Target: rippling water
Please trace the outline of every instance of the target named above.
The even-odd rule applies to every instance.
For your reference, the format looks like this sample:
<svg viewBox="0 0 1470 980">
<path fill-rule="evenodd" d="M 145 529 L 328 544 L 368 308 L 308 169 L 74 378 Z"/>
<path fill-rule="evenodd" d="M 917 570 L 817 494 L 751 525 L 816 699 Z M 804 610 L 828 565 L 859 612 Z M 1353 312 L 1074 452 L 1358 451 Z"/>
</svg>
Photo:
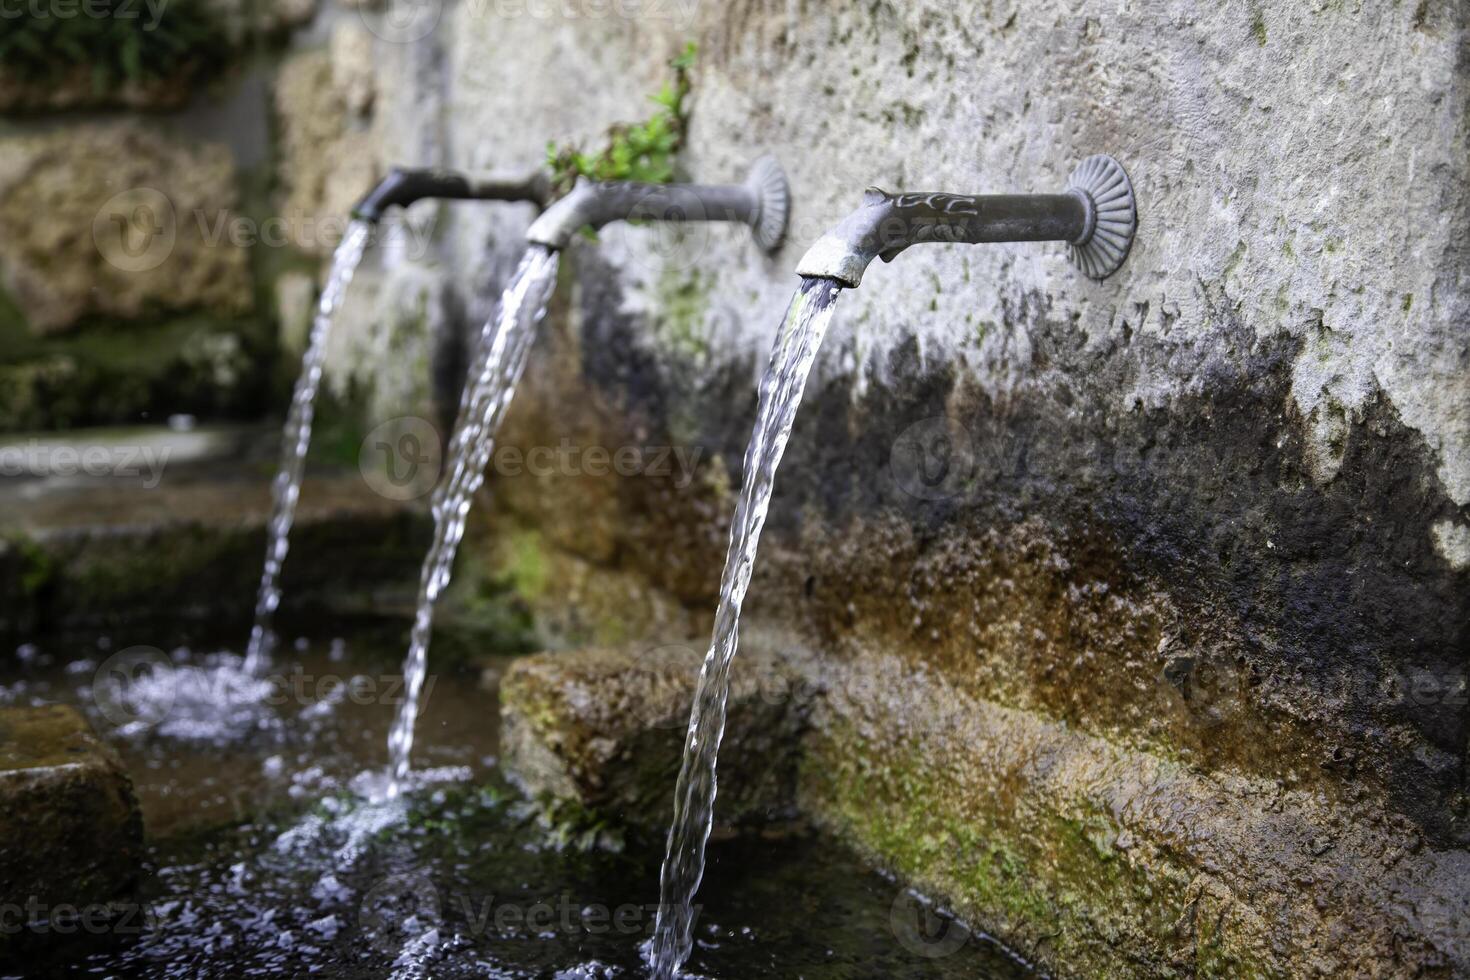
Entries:
<svg viewBox="0 0 1470 980">
<path fill-rule="evenodd" d="M 396 671 L 397 625 L 385 633 L 329 633 L 292 647 L 263 678 L 276 692 L 264 701 L 268 724 L 183 740 L 163 736 L 162 677 L 147 688 L 152 722 L 123 731 L 93 689 L 113 650 L 92 643 L 39 643 L 22 658 L 0 658 L 0 705 L 74 702 L 121 755 L 142 804 L 149 858 L 138 890 L 94 916 L 91 929 L 72 928 L 41 915 L 5 919 L 12 931 L 0 938 L 0 977 L 221 978 L 369 978 L 631 980 L 648 974 L 641 951 L 653 931 L 658 841 L 621 830 L 570 807 L 549 806 L 524 797 L 499 773 L 496 686 L 473 672 L 433 674 L 421 707 L 436 736 L 397 800 L 376 802 L 362 786 L 381 775 L 381 749 L 400 690 Z M 1025 974 L 995 946 L 942 917 L 925 933 L 914 932 L 915 904 L 906 892 L 833 843 L 795 834 L 714 842 L 688 966 L 696 975 L 727 980 L 1007 979 Z M 193 637 L 176 639 L 169 661 L 175 671 L 204 670 L 233 653 Z"/>
</svg>

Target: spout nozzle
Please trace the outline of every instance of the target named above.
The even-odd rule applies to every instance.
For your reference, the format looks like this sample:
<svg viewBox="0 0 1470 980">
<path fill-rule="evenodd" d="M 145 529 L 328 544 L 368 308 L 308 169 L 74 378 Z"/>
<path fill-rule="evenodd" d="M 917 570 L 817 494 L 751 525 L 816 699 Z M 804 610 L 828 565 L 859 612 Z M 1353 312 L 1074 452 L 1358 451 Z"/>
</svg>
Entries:
<svg viewBox="0 0 1470 980">
<path fill-rule="evenodd" d="M 650 222 L 738 222 L 750 226 L 757 243 L 766 251 L 776 248 L 784 238 L 789 214 L 789 191 L 783 170 L 773 157 L 762 157 L 756 161 L 744 183 L 731 185 L 653 184 L 619 181 L 593 182 L 582 178 L 568 195 L 553 204 L 533 223 L 527 233 L 528 242 L 556 250 L 564 249 L 581 228 L 597 229 L 616 221 L 631 220 Z"/>
<path fill-rule="evenodd" d="M 353 208 L 352 217 L 376 224 L 391 207 L 406 207 L 422 199 L 526 201 L 545 207 L 550 197 L 550 182 L 545 173 L 538 171 L 522 178 L 501 178 L 472 176 L 450 170 L 395 168 Z"/>
<path fill-rule="evenodd" d="M 1110 156 L 1096 154 L 1083 161 L 1071 175 L 1067 193 L 1053 194 L 968 196 L 943 193 L 887 193 L 870 187 L 859 207 L 817 241 L 798 263 L 797 272 L 803 277 L 832 279 L 850 288 L 858 286 L 868 265 L 877 257 L 889 262 L 910 246 L 923 243 L 989 243 L 1035 241 L 1066 241 L 1072 262 L 1091 278 L 1102 280 L 1116 271 L 1127 257 L 1136 231 L 1136 207 L 1131 184 L 1121 165 Z"/>
</svg>

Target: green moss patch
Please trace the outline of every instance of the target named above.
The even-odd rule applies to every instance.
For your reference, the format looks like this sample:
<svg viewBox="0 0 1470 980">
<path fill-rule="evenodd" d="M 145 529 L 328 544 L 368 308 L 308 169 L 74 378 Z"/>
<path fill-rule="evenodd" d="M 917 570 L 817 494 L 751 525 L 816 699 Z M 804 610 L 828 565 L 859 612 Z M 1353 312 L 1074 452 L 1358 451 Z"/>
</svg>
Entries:
<svg viewBox="0 0 1470 980">
<path fill-rule="evenodd" d="M 275 339 L 266 322 L 253 318 L 223 318 L 202 314 L 186 314 L 150 322 L 125 324 L 96 320 L 60 337 L 31 336 L 13 305 L 0 296 L 0 431 L 58 430 L 85 426 L 162 420 L 171 413 L 190 413 L 205 418 L 245 418 L 258 416 L 267 402 L 270 382 L 268 366 Z"/>
</svg>

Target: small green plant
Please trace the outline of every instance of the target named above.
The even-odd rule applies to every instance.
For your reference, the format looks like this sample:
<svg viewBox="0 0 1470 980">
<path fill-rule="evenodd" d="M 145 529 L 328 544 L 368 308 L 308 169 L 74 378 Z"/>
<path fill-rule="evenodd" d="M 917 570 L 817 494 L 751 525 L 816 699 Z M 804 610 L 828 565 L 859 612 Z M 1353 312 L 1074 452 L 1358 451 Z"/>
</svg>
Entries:
<svg viewBox="0 0 1470 980">
<path fill-rule="evenodd" d="M 94 0 L 75 16 L 61 17 L 29 4 L 0 31 L 0 75 L 31 83 L 58 83 L 88 73 L 96 93 L 121 84 L 166 80 L 185 81 L 225 61 L 231 45 L 219 16 L 200 0 L 180 0 L 178 4 L 157 8 L 124 0 Z"/>
<path fill-rule="evenodd" d="M 674 178 L 675 160 L 684 143 L 688 124 L 687 98 L 691 90 L 690 76 L 697 54 L 697 46 L 691 41 L 681 54 L 669 63 L 675 78 L 649 99 L 659 107 L 648 120 L 640 123 L 619 123 L 609 128 L 606 145 L 598 152 L 588 153 L 575 146 L 558 146 L 553 142 L 548 144 L 548 164 L 551 169 L 555 193 L 561 194 L 571 189 L 578 177 L 584 176 L 594 180 L 625 180 L 665 184 Z"/>
</svg>

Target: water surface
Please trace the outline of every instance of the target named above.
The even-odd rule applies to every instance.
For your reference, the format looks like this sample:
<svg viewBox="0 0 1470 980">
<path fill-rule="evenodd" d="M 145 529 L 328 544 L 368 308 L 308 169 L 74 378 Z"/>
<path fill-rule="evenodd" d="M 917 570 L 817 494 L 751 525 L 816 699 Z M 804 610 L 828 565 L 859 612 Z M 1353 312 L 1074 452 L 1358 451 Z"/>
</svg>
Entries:
<svg viewBox="0 0 1470 980">
<path fill-rule="evenodd" d="M 357 791 L 364 773 L 379 775 L 383 741 L 396 709 L 390 689 L 403 634 L 399 627 L 367 633 L 325 631 L 283 646 L 267 679 L 276 687 L 254 725 L 167 738 L 155 726 L 125 731 L 100 712 L 91 689 L 96 672 L 126 639 L 40 642 L 0 672 L 0 702 L 20 704 L 58 700 L 78 703 L 123 758 L 137 785 L 149 832 L 148 867 L 134 913 L 124 906 L 100 933 L 53 934 L 29 925 L 9 961 L 0 957 L 0 977 L 237 978 L 501 978 L 646 977 L 644 951 L 654 926 L 658 841 L 639 839 L 568 807 L 550 808 L 524 798 L 498 767 L 496 676 L 506 660 L 489 661 L 489 670 L 431 674 L 423 689 L 421 763 L 398 800 L 372 804 Z M 913 941 L 913 905 L 905 892 L 842 848 L 801 834 L 712 841 L 687 969 L 694 975 L 729 980 L 807 980 L 1011 978 L 1026 975 L 997 946 L 964 933 L 958 950 Z M 168 658 L 181 670 L 212 670 L 233 655 L 195 637 L 175 637 Z M 353 694 L 334 694 L 333 680 L 361 679 Z"/>
</svg>

